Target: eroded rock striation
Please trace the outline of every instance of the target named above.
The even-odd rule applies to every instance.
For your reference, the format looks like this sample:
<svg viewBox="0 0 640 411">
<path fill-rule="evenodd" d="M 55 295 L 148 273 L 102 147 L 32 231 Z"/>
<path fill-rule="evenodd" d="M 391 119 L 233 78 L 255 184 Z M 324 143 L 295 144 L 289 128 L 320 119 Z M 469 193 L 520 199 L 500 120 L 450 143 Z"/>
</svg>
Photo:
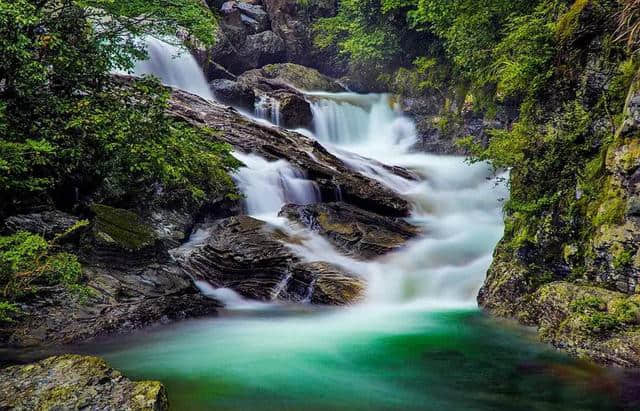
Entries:
<svg viewBox="0 0 640 411">
<path fill-rule="evenodd" d="M 115 410 L 160 411 L 169 410 L 166 390 L 160 382 L 154 381 L 132 382 L 117 371 L 109 367 L 104 360 L 93 357 L 74 355 L 62 355 L 48 358 L 33 364 L 9 367 L 0 370 L 0 408 L 10 410 L 77 410 L 81 409 L 102 410 Z"/>
<path fill-rule="evenodd" d="M 210 229 L 211 235 L 204 245 L 181 257 L 183 267 L 193 278 L 206 281 L 216 288 L 230 288 L 248 298 L 264 301 L 307 302 L 330 305 L 342 305 L 354 303 L 363 297 L 365 285 L 363 280 L 332 264 L 321 262 L 304 262 L 287 244 L 294 244 L 303 240 L 292 236 L 261 221 L 248 216 L 237 216 L 215 222 Z"/>
<path fill-rule="evenodd" d="M 338 202 L 334 203 L 303 205 L 288 204 L 281 210 L 280 215 L 288 218 L 320 234 L 326 238 L 344 254 L 363 259 L 371 259 L 399 249 L 405 246 L 407 242 L 418 234 L 418 229 L 402 219 L 385 217 L 358 208 L 352 205 Z"/>
</svg>

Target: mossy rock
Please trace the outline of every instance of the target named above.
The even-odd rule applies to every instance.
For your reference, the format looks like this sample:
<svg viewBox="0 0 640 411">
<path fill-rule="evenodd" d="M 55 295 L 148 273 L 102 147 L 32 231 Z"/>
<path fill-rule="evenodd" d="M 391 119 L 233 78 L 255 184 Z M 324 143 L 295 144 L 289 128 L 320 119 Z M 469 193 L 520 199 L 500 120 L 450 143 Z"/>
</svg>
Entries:
<svg viewBox="0 0 640 411">
<path fill-rule="evenodd" d="M 263 67 L 262 70 L 270 79 L 278 79 L 299 89 L 307 91 L 316 91 L 339 92 L 345 91 L 343 87 L 339 85 L 336 81 L 322 74 L 317 70 L 303 66 L 291 63 L 286 63 L 282 64 L 273 64 Z"/>
<path fill-rule="evenodd" d="M 73 355 L 62 355 L 48 358 L 33 364 L 10 367 L 0 370 L 0 409 L 37 410 L 72 410 L 76 409 L 109 410 L 163 411 L 168 409 L 168 401 L 166 391 L 163 385 L 156 381 L 133 382 L 126 378 L 119 372 L 109 367 L 105 361 L 96 357 Z"/>
<path fill-rule="evenodd" d="M 99 241 L 108 244 L 112 244 L 129 251 L 138 251 L 153 246 L 157 238 L 151 227 L 143 223 L 137 214 L 127 210 L 119 209 L 99 204 L 94 204 L 91 208 L 95 215 L 94 228 L 94 236 Z"/>
</svg>

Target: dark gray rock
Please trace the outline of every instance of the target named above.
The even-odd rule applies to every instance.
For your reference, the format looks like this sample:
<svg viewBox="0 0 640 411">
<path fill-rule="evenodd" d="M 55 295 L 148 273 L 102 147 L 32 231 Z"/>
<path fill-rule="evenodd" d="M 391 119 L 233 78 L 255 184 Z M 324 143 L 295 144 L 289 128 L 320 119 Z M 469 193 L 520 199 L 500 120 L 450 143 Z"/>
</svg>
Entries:
<svg viewBox="0 0 640 411">
<path fill-rule="evenodd" d="M 313 24 L 318 18 L 334 16 L 337 12 L 337 2 L 333 0 L 311 0 L 305 4 L 297 0 L 264 0 L 264 4 L 271 21 L 272 30 L 284 41 L 286 52 L 286 61 L 320 69 L 321 71 L 337 77 L 344 75 L 345 67 L 336 65 L 335 52 L 328 53 L 324 50 L 319 50 L 313 46 L 313 35 L 312 30 Z"/>
<path fill-rule="evenodd" d="M 419 232 L 417 228 L 400 219 L 381 216 L 377 214 L 365 211 L 351 205 L 343 203 L 322 203 L 324 204 L 301 205 L 286 205 L 279 214 L 308 228 L 321 234 L 346 255 L 364 259 L 370 259 L 399 249 L 405 246 L 408 241 L 416 236 Z"/>
<path fill-rule="evenodd" d="M 109 367 L 105 361 L 100 358 L 76 355 L 62 355 L 48 358 L 33 364 L 10 367 L 0 370 L 0 408 L 8 410 L 136 410 L 160 411 L 168 410 L 168 400 L 166 390 L 160 382 L 154 381 L 133 382 L 126 378 L 119 372 Z"/>
<path fill-rule="evenodd" d="M 290 129 L 303 128 L 311 128 L 313 117 L 310 104 L 305 98 L 297 93 L 292 93 L 285 91 L 277 91 L 268 95 L 272 100 L 277 102 L 282 126 Z"/>
<path fill-rule="evenodd" d="M 5 220 L 3 232 L 6 234 L 13 234 L 20 231 L 26 231 L 41 235 L 47 239 L 52 239 L 55 235 L 63 233 L 75 225 L 80 220 L 76 217 L 58 210 L 36 213 L 12 216 Z"/>
<path fill-rule="evenodd" d="M 254 33 L 258 33 L 264 31 L 270 30 L 270 22 L 269 17 L 263 6 L 248 3 L 244 2 L 240 2 L 236 6 L 243 16 L 251 20 L 251 27 Z M 242 20 L 247 24 L 246 19 Z"/>
<path fill-rule="evenodd" d="M 272 31 L 265 31 L 263 32 L 247 36 L 244 46 L 240 51 L 241 55 L 249 65 L 253 68 L 284 61 L 285 57 L 284 41 Z"/>
<path fill-rule="evenodd" d="M 221 102 L 221 103 L 248 110 L 253 110 L 255 102 L 256 96 L 252 88 L 245 83 L 222 79 L 210 81 L 210 87 L 217 101 Z"/>
</svg>

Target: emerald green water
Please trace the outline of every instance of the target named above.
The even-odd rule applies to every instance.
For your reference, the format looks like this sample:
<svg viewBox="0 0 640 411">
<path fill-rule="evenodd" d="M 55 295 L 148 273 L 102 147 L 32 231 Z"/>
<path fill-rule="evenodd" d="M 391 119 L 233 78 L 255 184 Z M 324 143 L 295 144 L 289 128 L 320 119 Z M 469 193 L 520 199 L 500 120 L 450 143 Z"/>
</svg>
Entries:
<svg viewBox="0 0 640 411">
<path fill-rule="evenodd" d="M 604 370 L 573 361 L 534 341 L 532 336 L 522 330 L 494 322 L 475 310 L 431 311 L 417 308 L 370 308 L 341 311 L 299 312 L 277 309 L 233 313 L 220 318 L 195 321 L 92 347 L 91 351 L 104 357 L 116 368 L 135 379 L 159 379 L 167 385 L 172 409 L 179 410 L 589 410 L 619 409 L 616 375 Z"/>
</svg>

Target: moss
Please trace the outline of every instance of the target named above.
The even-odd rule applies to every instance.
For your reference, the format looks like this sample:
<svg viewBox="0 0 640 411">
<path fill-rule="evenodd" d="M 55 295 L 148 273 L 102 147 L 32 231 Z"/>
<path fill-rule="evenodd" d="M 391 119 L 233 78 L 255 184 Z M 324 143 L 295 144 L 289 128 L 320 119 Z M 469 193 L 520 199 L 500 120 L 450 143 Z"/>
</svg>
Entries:
<svg viewBox="0 0 640 411">
<path fill-rule="evenodd" d="M 621 298 L 610 301 L 608 305 L 608 310 L 610 313 L 618 322 L 629 325 L 635 325 L 640 324 L 640 301 L 636 298 Z"/>
<path fill-rule="evenodd" d="M 568 41 L 579 27 L 580 23 L 579 17 L 590 2 L 590 0 L 576 0 L 567 12 L 561 16 L 556 24 L 556 37 L 561 41 Z"/>
<path fill-rule="evenodd" d="M 95 204 L 91 208 L 96 216 L 95 223 L 96 237 L 101 240 L 108 243 L 114 243 L 125 249 L 133 251 L 140 250 L 154 244 L 156 237 L 154 233 L 150 227 L 142 223 L 139 217 L 134 213 L 128 210 L 118 209 L 103 205 Z"/>
<path fill-rule="evenodd" d="M 609 177 L 606 183 L 598 204 L 598 208 L 592 221 L 593 227 L 597 228 L 606 225 L 617 225 L 623 223 L 626 210 L 626 197 L 624 192 L 614 181 L 614 177 Z"/>
</svg>

